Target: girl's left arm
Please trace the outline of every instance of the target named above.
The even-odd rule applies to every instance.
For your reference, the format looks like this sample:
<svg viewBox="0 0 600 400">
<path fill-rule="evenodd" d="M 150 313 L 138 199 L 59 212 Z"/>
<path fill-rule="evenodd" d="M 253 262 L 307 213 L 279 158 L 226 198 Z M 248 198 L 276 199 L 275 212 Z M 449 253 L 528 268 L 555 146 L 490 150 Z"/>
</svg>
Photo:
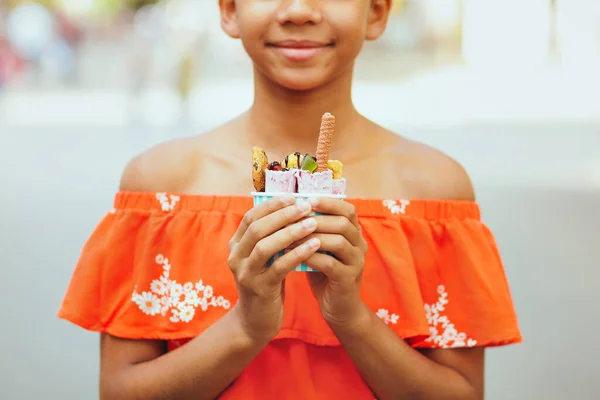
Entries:
<svg viewBox="0 0 600 400">
<path fill-rule="evenodd" d="M 484 349 L 480 348 L 415 350 L 398 336 L 363 303 L 353 322 L 347 320 L 342 324 L 330 322 L 330 326 L 363 377 L 380 400 L 419 399 L 454 400 L 481 400 L 484 396 Z"/>
<path fill-rule="evenodd" d="M 306 275 L 312 290 L 318 302 L 323 316 L 379 400 L 427 399 L 444 400 L 483 400 L 484 384 L 484 348 L 415 350 L 394 332 L 370 310 L 360 297 L 361 280 L 367 248 L 354 208 L 351 204 L 333 199 L 320 198 L 311 200 L 313 210 L 326 215 L 317 216 L 317 229 L 313 235 L 321 241 L 321 250 L 331 254 L 315 253 L 305 263 L 323 273 Z"/>
</svg>

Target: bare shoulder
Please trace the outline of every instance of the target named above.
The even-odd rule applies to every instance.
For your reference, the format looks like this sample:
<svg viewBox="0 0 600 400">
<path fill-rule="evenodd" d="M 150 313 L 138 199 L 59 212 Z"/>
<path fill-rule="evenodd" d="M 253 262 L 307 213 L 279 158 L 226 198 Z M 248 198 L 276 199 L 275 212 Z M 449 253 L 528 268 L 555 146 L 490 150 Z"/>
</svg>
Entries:
<svg viewBox="0 0 600 400">
<path fill-rule="evenodd" d="M 194 163 L 195 156 L 191 144 L 198 140 L 195 138 L 183 138 L 160 143 L 133 157 L 127 164 L 122 174 L 120 184 L 120 190 L 127 191 L 178 191 L 178 189 L 189 177 L 189 172 L 194 168 L 190 168 Z"/>
<path fill-rule="evenodd" d="M 396 176 L 405 183 L 403 190 L 413 198 L 454 200 L 475 201 L 475 194 L 471 179 L 463 166 L 455 159 L 439 150 L 425 144 L 401 136 L 385 129 L 380 135 L 387 135 L 387 146 L 381 150 L 390 162 L 390 166 Z"/>
<path fill-rule="evenodd" d="M 122 174 L 120 184 L 120 190 L 125 191 L 176 192 L 182 193 L 186 192 L 197 183 L 203 173 L 204 167 L 218 143 L 216 139 L 222 136 L 222 132 L 228 130 L 228 123 L 211 131 L 190 137 L 172 140 L 160 143 L 133 157 L 127 164 Z"/>
<path fill-rule="evenodd" d="M 426 188 L 429 193 L 428 197 L 451 200 L 475 201 L 475 194 L 472 182 L 466 170 L 457 160 L 437 149 L 425 144 L 417 142 L 411 142 L 414 152 L 420 159 L 417 164 L 430 178 L 433 185 Z"/>
</svg>

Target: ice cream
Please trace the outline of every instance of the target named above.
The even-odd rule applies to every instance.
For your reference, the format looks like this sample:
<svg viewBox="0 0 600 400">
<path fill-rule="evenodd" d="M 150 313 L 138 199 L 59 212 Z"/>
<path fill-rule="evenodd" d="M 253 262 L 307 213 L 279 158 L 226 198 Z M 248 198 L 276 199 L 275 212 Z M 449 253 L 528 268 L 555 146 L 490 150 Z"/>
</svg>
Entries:
<svg viewBox="0 0 600 400">
<path fill-rule="evenodd" d="M 269 162 L 266 153 L 263 149 L 256 147 L 252 148 L 252 174 L 255 191 L 253 194 L 255 206 L 279 194 L 286 193 L 293 193 L 298 201 L 305 201 L 313 196 L 325 196 L 340 199 L 345 199 L 347 182 L 343 175 L 343 165 L 339 160 L 329 160 L 335 124 L 335 117 L 327 112 L 322 117 L 316 155 L 304 154 L 297 152 L 291 153 L 280 163 L 276 161 Z M 305 265 L 300 265 L 294 271 L 310 272 L 315 270 Z M 280 251 L 267 263 L 268 267 L 286 252 Z"/>
<path fill-rule="evenodd" d="M 329 159 L 335 124 L 335 117 L 329 113 L 325 113 L 322 117 L 318 141 L 316 156 L 295 152 L 290 154 L 280 163 L 276 161 L 269 162 L 265 151 L 258 147 L 253 147 L 253 167 L 252 172 L 254 185 L 256 192 L 277 193 L 297 193 L 303 195 L 330 195 L 343 196 L 346 192 L 347 183 L 343 175 L 343 164 L 338 160 Z"/>
<path fill-rule="evenodd" d="M 343 178 L 339 179 L 333 179 L 332 182 L 332 194 L 335 195 L 345 195 L 346 191 L 346 178 Z"/>
<path fill-rule="evenodd" d="M 303 160 L 303 169 L 295 174 L 298 181 L 298 193 L 303 194 L 333 194 L 333 170 L 328 167 L 330 153 L 335 124 L 335 117 L 329 113 L 325 113 L 322 117 L 320 131 L 317 146 L 316 161 L 316 170 L 305 168 Z M 315 165 L 311 163 L 311 167 L 314 167 Z"/>
<path fill-rule="evenodd" d="M 312 173 L 305 170 L 299 170 L 295 173 L 297 180 L 299 194 L 333 194 L 333 174 L 331 170 L 326 170 L 322 172 L 316 172 Z"/>
<path fill-rule="evenodd" d="M 266 170 L 265 173 L 266 174 L 265 181 L 265 191 L 268 193 L 295 193 L 297 188 L 295 170 Z"/>
</svg>

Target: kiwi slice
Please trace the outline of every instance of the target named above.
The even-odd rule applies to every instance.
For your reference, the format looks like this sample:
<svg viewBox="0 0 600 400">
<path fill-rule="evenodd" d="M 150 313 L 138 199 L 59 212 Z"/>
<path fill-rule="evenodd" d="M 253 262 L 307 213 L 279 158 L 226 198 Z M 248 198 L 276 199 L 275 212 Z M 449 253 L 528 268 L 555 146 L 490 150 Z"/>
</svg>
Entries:
<svg viewBox="0 0 600 400">
<path fill-rule="evenodd" d="M 312 173 L 317 169 L 317 164 L 316 159 L 309 155 L 310 154 L 305 154 L 302 160 L 301 167 L 302 170 L 306 170 Z"/>
</svg>

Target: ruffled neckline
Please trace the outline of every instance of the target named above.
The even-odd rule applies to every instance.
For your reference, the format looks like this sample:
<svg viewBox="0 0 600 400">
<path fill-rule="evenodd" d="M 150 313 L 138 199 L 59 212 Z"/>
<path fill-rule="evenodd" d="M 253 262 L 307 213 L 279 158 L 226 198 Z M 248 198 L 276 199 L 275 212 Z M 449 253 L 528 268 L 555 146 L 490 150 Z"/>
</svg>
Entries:
<svg viewBox="0 0 600 400">
<path fill-rule="evenodd" d="M 245 214 L 253 205 L 252 196 L 189 194 L 165 192 L 144 192 L 120 191 L 115 194 L 113 212 L 128 210 L 175 213 L 180 212 L 217 212 L 237 214 Z M 481 216 L 479 204 L 472 201 L 433 199 L 371 199 L 349 198 L 345 200 L 355 205 L 359 218 L 386 218 L 392 216 L 417 218 L 426 220 L 459 219 L 471 219 L 480 220 Z"/>
</svg>

